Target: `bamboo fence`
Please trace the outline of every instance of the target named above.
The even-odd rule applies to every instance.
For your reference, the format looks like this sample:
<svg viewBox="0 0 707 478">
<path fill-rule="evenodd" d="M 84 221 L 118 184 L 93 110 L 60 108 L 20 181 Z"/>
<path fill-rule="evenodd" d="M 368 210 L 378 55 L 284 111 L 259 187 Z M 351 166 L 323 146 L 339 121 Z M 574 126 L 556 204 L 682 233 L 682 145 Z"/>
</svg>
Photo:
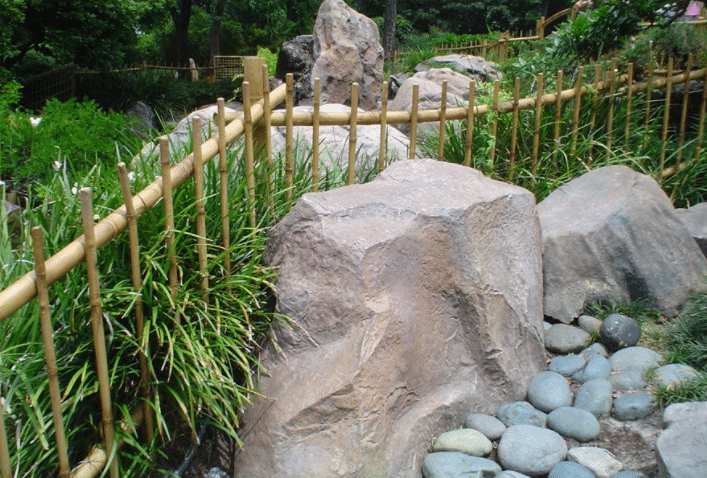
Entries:
<svg viewBox="0 0 707 478">
<path fill-rule="evenodd" d="M 512 101 L 500 101 L 498 81 L 494 86 L 492 104 L 476 104 L 476 89 L 473 80 L 469 88 L 469 102 L 467 106 L 447 107 L 444 99 L 438 109 L 420 111 L 417 105 L 418 85 L 413 88 L 413 107 L 411 111 L 388 111 L 385 105 L 379 111 L 358 112 L 356 106 L 358 84 L 352 84 L 351 113 L 320 113 L 319 81 L 315 82 L 314 112 L 293 112 L 292 76 L 288 75 L 286 83 L 269 92 L 267 84 L 267 70 L 261 60 L 251 60 L 245 64 L 244 115 L 227 113 L 220 98 L 216 115 L 217 132 L 203 143 L 199 134 L 193 136 L 193 152 L 172 165 L 166 137 L 160 140 L 160 161 L 163 174 L 140 192 L 130 191 L 124 164 L 117 165 L 125 204 L 95 224 L 90 188 L 80 190 L 84 234 L 45 260 L 41 234 L 37 228 L 32 230 L 36 268 L 0 292 L 0 320 L 19 320 L 12 314 L 36 297 L 39 302 L 57 449 L 57 467 L 60 478 L 92 478 L 108 466 L 110 478 L 118 477 L 117 457 L 120 444 L 115 438 L 115 427 L 131 431 L 141 425 L 147 437 L 151 437 L 155 426 L 151 409 L 146 405 L 135 410 L 130 420 L 115 425 L 107 374 L 109 352 L 105 347 L 100 306 L 100 272 L 95 261 L 96 251 L 128 229 L 132 282 L 136 291 L 140 290 L 141 278 L 137 238 L 138 218 L 162 200 L 167 218 L 165 239 L 167 250 L 173 250 L 174 234 L 172 194 L 191 177 L 195 180 L 196 245 L 199 252 L 198 269 L 201 274 L 202 301 L 209 301 L 209 278 L 207 274 L 206 235 L 204 223 L 203 167 L 217 156 L 221 183 L 221 238 L 214 238 L 228 248 L 228 212 L 226 146 L 244 136 L 249 216 L 250 225 L 256 224 L 252 167 L 257 159 L 273 162 L 269 136 L 270 126 L 285 126 L 287 139 L 284 164 L 288 200 L 293 188 L 293 127 L 298 126 L 312 127 L 316 146 L 320 127 L 330 125 L 350 127 L 347 183 L 355 182 L 356 129 L 360 125 L 381 125 L 381 140 L 377 169 L 385 168 L 386 147 L 385 134 L 387 125 L 405 123 L 411 124 L 410 158 L 416 157 L 416 137 L 419 123 L 440 123 L 438 159 L 445 158 L 445 122 L 466 120 L 466 136 L 463 165 L 472 166 L 475 121 L 494 112 L 492 128 L 497 129 L 500 115 L 512 115 L 510 146 L 495 144 L 489 153 L 491 161 L 498 149 L 508 150 L 509 172 L 513 173 L 518 136 L 518 119 L 521 111 L 532 111 L 534 128 L 531 162 L 536 169 L 541 148 L 556 155 L 560 149 L 575 149 L 579 132 L 592 125 L 580 123 L 580 111 L 595 109 L 599 98 L 627 104 L 623 134 L 628 138 L 631 115 L 650 116 L 650 111 L 632 110 L 631 105 L 635 95 L 665 88 L 665 116 L 670 112 L 670 88 L 677 84 L 700 80 L 704 87 L 699 108 L 699 123 L 694 158 L 668 165 L 665 160 L 667 128 L 662 127 L 661 175 L 668 175 L 688 165 L 700 155 L 707 102 L 707 82 L 706 67 L 674 73 L 670 65 L 665 77 L 655 76 L 651 70 L 645 82 L 635 82 L 632 65 L 626 68 L 627 74 L 619 75 L 614 64 L 607 73 L 597 66 L 592 83 L 584 84 L 581 68 L 575 84 L 565 90 L 562 70 L 556 74 L 557 91 L 545 92 L 543 75 L 538 76 L 535 94 L 520 99 L 520 82 L 515 82 Z M 48 287 L 84 262 L 86 266 L 90 289 L 90 303 L 102 417 L 102 446 L 96 446 L 88 457 L 71 470 L 67 457 L 67 442 L 61 410 L 51 327 Z M 4 408 L 0 417 L 0 478 L 12 478 L 13 465 L 8 446 L 5 418 L 7 413 Z M 554 108 L 553 141 L 540 145 L 540 117 L 544 108 Z M 140 391 L 147 404 L 151 393 L 147 375 L 147 357 L 140 353 Z M 604 125 L 608 143 L 620 140 L 612 106 Z M 168 282 L 173 295 L 178 289 L 175 258 L 171 258 Z M 563 124 L 560 112 L 564 104 L 572 108 L 572 124 Z M 684 141 L 687 105 L 682 104 L 679 137 Z M 313 188 L 318 186 L 319 165 L 316 159 L 312 162 Z M 142 330 L 142 312 L 139 302 L 135 310 L 136 329 Z M 268 202 L 273 203 L 275 185 L 271 182 L 268 189 Z M 272 106 L 285 101 L 285 111 L 271 111 Z M 560 130 L 569 143 L 560 144 Z M 200 131 L 200 124 L 195 120 L 192 131 Z M 318 148 L 314 148 L 313 158 L 318 158 Z M 590 122 L 596 121 L 595 115 L 590 115 Z"/>
</svg>

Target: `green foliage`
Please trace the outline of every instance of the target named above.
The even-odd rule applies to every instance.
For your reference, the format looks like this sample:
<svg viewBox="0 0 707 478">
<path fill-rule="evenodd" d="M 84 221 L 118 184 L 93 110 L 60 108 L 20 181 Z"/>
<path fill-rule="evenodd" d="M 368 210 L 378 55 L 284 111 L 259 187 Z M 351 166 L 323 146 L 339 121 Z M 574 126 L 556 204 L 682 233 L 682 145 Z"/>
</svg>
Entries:
<svg viewBox="0 0 707 478">
<path fill-rule="evenodd" d="M 277 64 L 278 54 L 277 52 L 273 53 L 268 48 L 258 47 L 257 52 L 257 56 L 263 58 L 268 68 L 268 76 L 274 76 L 276 71 Z"/>
<path fill-rule="evenodd" d="M 707 293 L 703 292 L 697 294 L 685 305 L 677 318 L 673 323 L 668 334 L 669 340 L 669 349 L 667 357 L 668 362 L 683 363 L 689 365 L 700 371 L 707 373 Z"/>
<path fill-rule="evenodd" d="M 657 60 L 661 64 L 666 65 L 669 57 L 673 57 L 676 69 L 685 67 L 688 56 L 692 52 L 697 62 L 699 53 L 707 49 L 707 39 L 693 26 L 680 23 L 675 23 L 665 28 L 652 28 L 640 35 L 619 53 L 623 61 L 634 63 L 637 74 L 641 74 L 646 65 Z"/>
</svg>

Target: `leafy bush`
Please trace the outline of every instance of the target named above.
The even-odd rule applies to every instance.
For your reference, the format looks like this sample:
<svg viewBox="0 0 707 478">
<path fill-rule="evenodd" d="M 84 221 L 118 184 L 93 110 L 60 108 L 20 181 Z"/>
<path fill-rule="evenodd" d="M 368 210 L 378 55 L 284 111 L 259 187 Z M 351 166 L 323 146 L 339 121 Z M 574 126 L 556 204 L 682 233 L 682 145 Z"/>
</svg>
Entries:
<svg viewBox="0 0 707 478">
<path fill-rule="evenodd" d="M 636 72 L 640 75 L 642 67 L 657 60 L 662 64 L 667 64 L 669 56 L 674 58 L 676 68 L 684 68 L 689 54 L 692 53 L 698 61 L 697 55 L 707 49 L 707 39 L 693 26 L 680 23 L 675 23 L 665 28 L 652 28 L 637 37 L 619 53 L 624 62 L 632 62 L 638 68 Z"/>
<path fill-rule="evenodd" d="M 672 362 L 683 363 L 691 366 L 700 371 L 707 373 L 707 293 L 703 292 L 697 294 L 688 302 L 672 325 L 669 335 L 669 351 L 667 361 Z"/>
<path fill-rule="evenodd" d="M 268 76 L 274 76 L 276 71 L 277 64 L 278 54 L 277 52 L 273 53 L 267 48 L 262 47 L 258 47 L 257 52 L 257 56 L 263 58 L 268 68 Z"/>
</svg>

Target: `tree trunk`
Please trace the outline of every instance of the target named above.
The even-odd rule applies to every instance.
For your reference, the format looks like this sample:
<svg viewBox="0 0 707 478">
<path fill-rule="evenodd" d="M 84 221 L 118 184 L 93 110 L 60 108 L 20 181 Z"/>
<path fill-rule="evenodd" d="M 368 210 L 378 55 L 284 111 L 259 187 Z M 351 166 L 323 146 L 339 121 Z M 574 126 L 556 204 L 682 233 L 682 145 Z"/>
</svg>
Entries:
<svg viewBox="0 0 707 478">
<path fill-rule="evenodd" d="M 188 67 L 190 55 L 189 38 L 188 30 L 192 11 L 192 0 L 176 0 L 176 7 L 171 7 L 170 11 L 175 27 L 175 36 L 176 58 L 178 66 L 183 67 Z M 186 71 L 181 76 L 185 77 L 188 76 Z"/>
<path fill-rule="evenodd" d="M 384 31 L 383 46 L 385 59 L 390 59 L 393 55 L 395 49 L 396 35 L 396 20 L 397 0 L 385 0 L 384 19 Z"/>
</svg>

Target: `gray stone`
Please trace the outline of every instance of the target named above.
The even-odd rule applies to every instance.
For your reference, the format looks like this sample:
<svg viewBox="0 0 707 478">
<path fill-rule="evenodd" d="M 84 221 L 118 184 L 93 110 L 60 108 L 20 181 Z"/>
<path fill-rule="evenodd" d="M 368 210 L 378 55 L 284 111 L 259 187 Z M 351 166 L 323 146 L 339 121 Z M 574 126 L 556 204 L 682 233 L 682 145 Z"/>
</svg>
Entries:
<svg viewBox="0 0 707 478">
<path fill-rule="evenodd" d="M 552 411 L 548 416 L 547 423 L 548 428 L 552 429 L 564 437 L 573 439 L 581 443 L 585 443 L 597 437 L 600 432 L 600 425 L 595 416 L 590 412 L 586 410 L 573 407 L 562 407 Z"/>
<path fill-rule="evenodd" d="M 591 335 L 595 335 L 598 336 L 602 321 L 592 316 L 586 315 L 581 315 L 578 319 L 578 324 L 580 328 L 581 328 Z"/>
<path fill-rule="evenodd" d="M 528 390 L 528 402 L 539 410 L 548 413 L 560 407 L 570 406 L 572 401 L 572 394 L 567 379 L 558 373 L 548 371 L 537 374 L 531 381 Z"/>
<path fill-rule="evenodd" d="M 621 314 L 611 314 L 603 320 L 600 330 L 600 335 L 602 342 L 610 350 L 615 351 L 623 348 L 635 346 L 639 341 L 641 334 L 641 328 L 634 319 Z"/>
<path fill-rule="evenodd" d="M 431 69 L 430 65 L 437 67 L 440 65 L 472 77 L 478 81 L 487 81 L 492 82 L 498 79 L 502 76 L 499 72 L 499 66 L 495 63 L 487 61 L 482 57 L 470 55 L 458 54 L 451 54 L 449 55 L 437 56 L 424 61 L 414 67 L 414 72 L 423 72 Z"/>
<path fill-rule="evenodd" d="M 645 372 L 658 367 L 660 363 L 661 358 L 660 354 L 650 349 L 642 347 L 629 347 L 618 351 L 611 355 L 609 362 L 613 372 L 633 368 Z"/>
<path fill-rule="evenodd" d="M 593 474 L 585 467 L 577 463 L 566 461 L 557 464 L 551 469 L 547 478 L 595 478 Z"/>
<path fill-rule="evenodd" d="M 230 478 L 228 473 L 222 469 L 217 467 L 213 467 L 203 474 L 203 478 Z"/>
<path fill-rule="evenodd" d="M 436 438 L 432 446 L 432 451 L 455 451 L 465 453 L 472 456 L 482 457 L 488 455 L 492 449 L 492 444 L 490 440 L 479 431 L 467 428 L 463 428 L 450 431 L 443 433 Z"/>
<path fill-rule="evenodd" d="M 608 360 L 606 358 L 599 356 L 595 356 L 589 360 L 584 368 L 578 372 L 572 375 L 572 379 L 579 383 L 584 383 L 590 380 L 599 378 L 608 379 L 611 373 L 611 367 Z"/>
<path fill-rule="evenodd" d="M 465 420 L 465 427 L 472 429 L 477 430 L 486 436 L 490 440 L 494 441 L 500 439 L 503 433 L 506 429 L 506 425 L 494 416 L 484 414 L 472 413 L 467 416 Z"/>
<path fill-rule="evenodd" d="M 280 47 L 275 75 L 278 78 L 285 80 L 287 73 L 293 73 L 293 84 L 294 92 L 293 97 L 295 105 L 303 101 L 310 100 L 313 96 L 313 83 L 311 74 L 314 61 L 314 39 L 313 35 L 300 35 L 292 39 L 283 43 Z"/>
<path fill-rule="evenodd" d="M 339 103 L 351 105 L 351 84 L 355 82 L 359 83 L 359 106 L 366 110 L 372 110 L 380 104 L 383 69 L 383 49 L 380 43 L 379 31 L 374 21 L 355 11 L 342 0 L 324 0 L 319 7 L 314 28 L 314 62 L 311 75 L 312 79 L 321 78 L 321 103 Z"/>
<path fill-rule="evenodd" d="M 509 470 L 505 470 L 499 475 L 495 478 L 531 478 L 527 475 Z"/>
<path fill-rule="evenodd" d="M 634 470 L 624 470 L 610 476 L 609 478 L 648 478 L 648 476 L 642 472 Z"/>
<path fill-rule="evenodd" d="M 554 357 L 549 365 L 548 370 L 557 373 L 566 377 L 569 377 L 575 373 L 583 369 L 587 362 L 584 358 L 579 355 L 573 355 L 559 356 Z"/>
<path fill-rule="evenodd" d="M 565 354 L 579 352 L 588 346 L 591 341 L 591 336 L 583 330 L 575 326 L 564 324 L 555 324 L 550 329 L 545 332 L 545 345 L 547 349 L 554 353 Z"/>
<path fill-rule="evenodd" d="M 543 330 L 545 331 L 549 330 L 552 326 L 553 324 L 550 323 L 546 321 L 543 321 Z"/>
<path fill-rule="evenodd" d="M 152 107 L 142 101 L 138 101 L 126 110 L 126 115 L 133 116 L 139 119 L 142 126 L 149 132 L 160 128 L 160 124 L 157 116 Z"/>
<path fill-rule="evenodd" d="M 488 459 L 475 457 L 458 452 L 435 452 L 427 455 L 424 460 L 422 468 L 424 478 L 496 478 L 501 472 L 501 467 L 496 463 Z"/>
<path fill-rule="evenodd" d="M 547 415 L 533 407 L 530 403 L 523 401 L 504 404 L 500 406 L 497 413 L 498 419 L 508 427 L 521 424 L 537 426 L 543 428 L 546 426 Z"/>
<path fill-rule="evenodd" d="M 647 384 L 644 378 L 645 372 L 639 369 L 633 368 L 626 368 L 612 373 L 609 379 L 614 389 L 622 391 L 642 388 Z"/>
<path fill-rule="evenodd" d="M 598 417 L 610 414 L 612 406 L 612 385 L 608 380 L 599 378 L 590 380 L 584 383 L 577 391 L 575 395 L 574 407 L 586 410 Z"/>
<path fill-rule="evenodd" d="M 348 474 L 377 478 L 418 474 L 432 437 L 459 426 L 474 406 L 479 413 L 490 413 L 502 403 L 523 398 L 532 375 L 545 368 L 542 324 L 540 233 L 532 195 L 521 188 L 486 179 L 478 171 L 458 165 L 425 159 L 394 163 L 370 183 L 304 195 L 281 222 L 271 229 L 265 259 L 278 273 L 276 310 L 291 318 L 297 326 L 275 323 L 273 335 L 277 345 L 268 345 L 259 359 L 267 373 L 260 377 L 258 397 L 254 397 L 242 416 L 244 427 L 249 430 L 234 465 L 237 477 L 266 477 L 291 478 Z M 306 457 L 338 457 L 334 459 L 310 459 Z"/>
<path fill-rule="evenodd" d="M 704 255 L 707 255 L 707 203 L 699 203 L 687 209 L 676 209 L 676 213 L 685 226 L 697 243 Z"/>
<path fill-rule="evenodd" d="M 537 206 L 542 226 L 544 279 L 544 314 L 565 323 L 571 322 L 586 305 L 599 301 L 620 302 L 643 301 L 671 318 L 676 315 L 680 306 L 695 292 L 707 286 L 701 279 L 707 272 L 707 261 L 676 214 L 668 197 L 651 177 L 635 172 L 624 166 L 605 166 L 589 172 L 554 191 Z"/>
<path fill-rule="evenodd" d="M 585 349 L 578 354 L 584 358 L 588 361 L 592 358 L 596 356 L 601 356 L 608 359 L 609 354 L 605 346 L 599 342 L 595 342 Z"/>
<path fill-rule="evenodd" d="M 619 471 L 623 468 L 623 464 L 615 458 L 613 454 L 602 448 L 596 447 L 577 447 L 571 448 L 568 452 L 568 460 L 580 464 L 590 471 L 595 478 L 607 478 L 611 475 Z"/>
<path fill-rule="evenodd" d="M 663 412 L 663 420 L 665 429 L 657 439 L 656 450 L 658 460 L 659 478 L 703 478 L 707 476 L 707 402 L 689 402 L 669 405 Z"/>
<path fill-rule="evenodd" d="M 649 415 L 654 406 L 651 394 L 644 391 L 626 393 L 614 400 L 614 417 L 619 420 L 624 421 L 638 420 L 644 418 Z"/>
<path fill-rule="evenodd" d="M 655 371 L 654 380 L 657 384 L 668 389 L 671 389 L 685 383 L 700 377 L 700 373 L 692 367 L 684 364 L 669 364 L 657 368 Z"/>
<path fill-rule="evenodd" d="M 529 425 L 516 425 L 508 428 L 500 440 L 498 448 L 498 457 L 503 468 L 522 473 L 532 477 L 546 475 L 558 463 L 565 459 L 567 452 L 567 446 L 565 441 L 559 434 L 554 431 Z"/>
</svg>

